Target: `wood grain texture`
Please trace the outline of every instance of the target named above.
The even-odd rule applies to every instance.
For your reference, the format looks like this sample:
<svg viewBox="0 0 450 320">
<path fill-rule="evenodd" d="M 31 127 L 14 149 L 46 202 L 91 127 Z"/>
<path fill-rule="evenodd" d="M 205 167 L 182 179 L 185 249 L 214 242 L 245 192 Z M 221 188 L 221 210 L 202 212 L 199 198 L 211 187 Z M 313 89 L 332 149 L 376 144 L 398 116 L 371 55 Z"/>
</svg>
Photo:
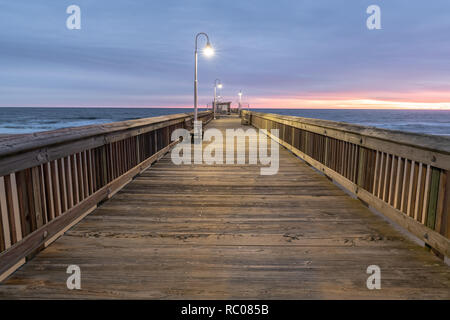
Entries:
<svg viewBox="0 0 450 320">
<path fill-rule="evenodd" d="M 0 177 L 0 206 L 2 234 L 2 248 L 8 249 L 11 245 L 10 223 L 8 213 L 8 208 L 7 203 L 5 183 L 5 179 L 4 177 Z"/>
<path fill-rule="evenodd" d="M 260 176 L 260 166 L 247 164 L 231 165 L 174 165 L 168 154 L 43 251 L 0 285 L 0 298 L 93 298 L 202 299 L 230 299 L 234 298 L 259 299 L 347 299 L 450 299 L 450 269 L 439 259 L 404 237 L 384 220 L 370 212 L 360 201 L 353 199 L 323 176 L 280 146 L 280 171 L 274 176 Z M 75 263 L 81 267 L 81 290 L 70 291 L 66 287 L 66 267 Z M 379 265 L 382 273 L 382 290 L 370 290 L 366 289 L 367 267 L 373 264 Z M 209 126 L 221 129 L 241 127 L 239 118 L 225 118 L 211 122 Z"/>
</svg>

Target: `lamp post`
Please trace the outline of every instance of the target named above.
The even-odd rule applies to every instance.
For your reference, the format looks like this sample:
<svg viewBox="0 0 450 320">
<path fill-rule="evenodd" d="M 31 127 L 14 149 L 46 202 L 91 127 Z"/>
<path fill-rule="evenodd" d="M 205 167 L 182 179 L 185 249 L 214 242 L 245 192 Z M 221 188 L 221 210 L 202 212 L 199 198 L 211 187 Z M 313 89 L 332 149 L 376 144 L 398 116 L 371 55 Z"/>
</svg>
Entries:
<svg viewBox="0 0 450 320">
<path fill-rule="evenodd" d="M 216 90 L 217 88 L 221 89 L 223 87 L 221 83 L 221 81 L 220 79 L 216 79 L 214 83 L 214 103 L 213 107 L 214 113 L 214 119 L 216 119 L 216 100 L 217 102 Z"/>
<path fill-rule="evenodd" d="M 197 121 L 197 117 L 198 113 L 197 109 L 198 107 L 198 88 L 197 90 L 198 82 L 197 77 L 198 51 L 198 38 L 202 35 L 206 37 L 207 43 L 203 51 L 206 57 L 207 56 L 211 56 L 215 53 L 210 43 L 209 38 L 207 34 L 203 32 L 201 32 L 196 35 L 195 40 L 195 65 L 194 86 L 194 121 Z"/>
<path fill-rule="evenodd" d="M 239 98 L 238 112 L 239 114 L 241 110 L 242 96 L 242 90 L 240 90 L 239 94 L 238 92 Z"/>
</svg>

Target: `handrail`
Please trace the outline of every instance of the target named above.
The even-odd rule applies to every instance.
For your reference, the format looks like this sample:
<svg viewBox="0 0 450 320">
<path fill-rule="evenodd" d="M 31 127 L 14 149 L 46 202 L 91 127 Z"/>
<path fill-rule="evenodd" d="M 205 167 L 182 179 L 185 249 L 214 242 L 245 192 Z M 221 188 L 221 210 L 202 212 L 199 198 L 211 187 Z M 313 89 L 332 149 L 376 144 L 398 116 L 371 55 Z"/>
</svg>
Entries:
<svg viewBox="0 0 450 320">
<path fill-rule="evenodd" d="M 177 141 L 171 142 L 171 133 L 178 128 L 193 129 L 193 115 L 188 113 L 125 121 L 113 123 L 62 129 L 12 137 L 0 140 L 0 282 L 26 261 L 26 257 L 34 254 L 43 246 L 47 246 L 96 207 L 98 203 L 110 197 L 169 150 Z M 199 112 L 199 119 L 206 123 L 212 119 L 212 111 Z"/>
<path fill-rule="evenodd" d="M 247 111 L 243 109 L 242 117 L 256 128 L 265 129 L 272 138 L 354 194 L 363 201 L 405 228 L 443 255 L 450 256 L 450 138 L 446 137 L 403 132 L 330 121 Z M 279 139 L 273 136 L 268 130 L 279 129 Z"/>
<path fill-rule="evenodd" d="M 0 175 L 3 175 L 26 168 L 28 164 L 22 165 L 20 160 L 28 162 L 33 160 L 35 165 L 41 164 L 72 153 L 73 149 L 67 147 L 69 143 L 82 142 L 77 145 L 71 145 L 74 149 L 84 150 L 88 144 L 92 147 L 119 140 L 126 135 L 131 136 L 154 130 L 167 125 L 168 122 L 174 124 L 193 119 L 191 113 L 178 114 L 148 118 L 95 125 L 82 126 L 41 132 L 25 135 L 12 136 L 7 139 L 0 142 Z M 211 111 L 206 111 L 199 114 L 209 114 Z M 34 154 L 30 154 L 26 152 L 34 152 Z M 56 148 L 61 145 L 64 147 Z"/>
<path fill-rule="evenodd" d="M 359 134 L 363 136 L 376 138 L 387 141 L 418 147 L 429 150 L 433 150 L 445 153 L 450 155 L 450 137 L 410 132 L 388 129 L 384 129 L 372 126 L 363 126 L 363 125 L 319 119 L 280 115 L 267 113 L 262 113 L 252 112 L 252 114 L 259 115 L 265 115 L 266 118 L 272 118 L 276 119 L 299 122 L 303 124 L 308 124 L 324 128 L 336 129 L 345 132 Z"/>
</svg>

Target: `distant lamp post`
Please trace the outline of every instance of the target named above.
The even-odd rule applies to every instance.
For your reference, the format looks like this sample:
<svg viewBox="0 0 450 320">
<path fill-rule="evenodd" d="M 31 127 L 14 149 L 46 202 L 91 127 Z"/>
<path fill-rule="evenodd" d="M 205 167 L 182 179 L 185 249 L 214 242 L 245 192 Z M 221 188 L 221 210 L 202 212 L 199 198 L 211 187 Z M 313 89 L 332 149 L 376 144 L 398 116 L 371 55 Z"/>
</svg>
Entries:
<svg viewBox="0 0 450 320">
<path fill-rule="evenodd" d="M 214 83 L 214 103 L 213 107 L 214 113 L 214 119 L 216 119 L 216 107 L 217 97 L 216 92 L 218 87 L 220 90 L 223 86 L 220 79 L 216 79 Z"/>
<path fill-rule="evenodd" d="M 241 110 L 242 98 L 242 90 L 239 90 L 241 91 L 237 94 L 239 95 L 239 99 L 238 112 L 242 111 Z"/>
<path fill-rule="evenodd" d="M 197 74 L 198 66 L 197 68 L 198 62 L 198 38 L 202 35 L 206 37 L 207 43 L 203 50 L 203 54 L 208 57 L 213 55 L 214 54 L 214 50 L 212 46 L 211 45 L 208 35 L 205 33 L 201 32 L 196 35 L 195 40 L 195 66 L 194 87 L 194 121 L 197 121 L 198 110 L 198 85 Z"/>
</svg>

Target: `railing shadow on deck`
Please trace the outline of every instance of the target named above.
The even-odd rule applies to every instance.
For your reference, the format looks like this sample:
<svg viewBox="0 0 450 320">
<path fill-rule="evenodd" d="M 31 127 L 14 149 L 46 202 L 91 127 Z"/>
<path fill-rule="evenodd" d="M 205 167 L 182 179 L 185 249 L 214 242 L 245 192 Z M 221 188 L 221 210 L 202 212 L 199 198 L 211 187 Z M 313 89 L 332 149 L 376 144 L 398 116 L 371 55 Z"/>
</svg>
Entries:
<svg viewBox="0 0 450 320">
<path fill-rule="evenodd" d="M 179 114 L 105 124 L 62 129 L 9 138 L 0 141 L 0 282 L 7 277 L 36 253 L 50 244 L 71 227 L 96 208 L 98 204 L 113 195 L 136 176 L 165 154 L 177 141 L 171 141 L 171 133 L 181 127 L 192 131 L 193 125 L 193 114 Z M 199 112 L 199 121 L 209 122 L 213 115 L 211 111 Z"/>
<path fill-rule="evenodd" d="M 355 195 L 367 205 L 372 207 L 422 240 L 442 258 L 450 255 L 450 138 L 445 137 L 394 131 L 330 121 L 255 112 L 245 110 L 241 111 L 242 123 L 266 130 L 268 135 L 279 143 Z M 279 129 L 279 139 L 271 135 L 270 129 Z"/>
</svg>

